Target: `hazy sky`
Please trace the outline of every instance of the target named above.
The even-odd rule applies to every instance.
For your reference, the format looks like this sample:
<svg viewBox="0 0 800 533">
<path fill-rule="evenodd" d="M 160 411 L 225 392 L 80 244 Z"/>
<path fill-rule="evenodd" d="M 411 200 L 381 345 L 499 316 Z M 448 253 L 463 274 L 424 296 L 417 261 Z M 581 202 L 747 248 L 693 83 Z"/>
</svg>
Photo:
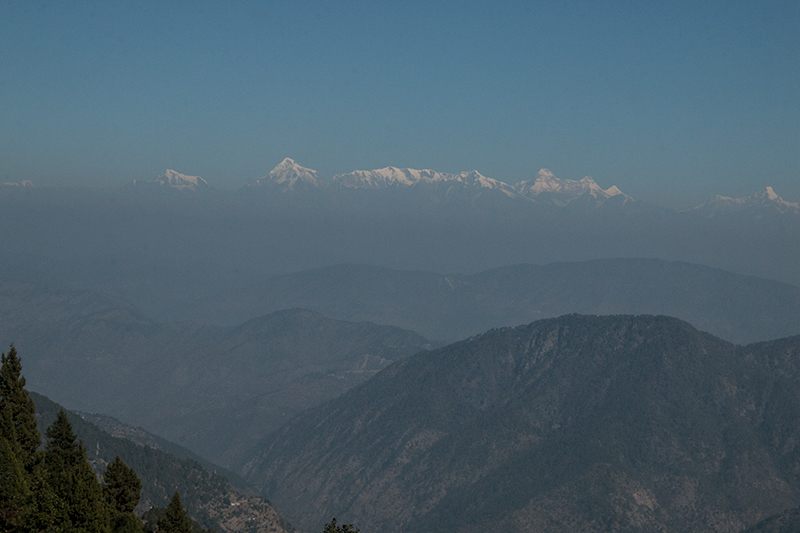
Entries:
<svg viewBox="0 0 800 533">
<path fill-rule="evenodd" d="M 6 0 L 0 4 L 0 181 L 33 180 L 35 184 L 118 185 L 132 179 L 152 179 L 168 168 L 203 177 L 220 188 L 235 188 L 266 173 L 287 156 L 326 175 L 392 165 L 452 172 L 471 169 L 511 183 L 532 178 L 541 167 L 550 168 L 558 177 L 576 179 L 591 174 L 603 188 L 615 184 L 630 195 L 666 205 L 690 205 L 717 193 L 743 197 L 771 184 L 787 201 L 800 199 L 800 1 L 698 2 L 195 2 L 39 2 Z"/>
</svg>

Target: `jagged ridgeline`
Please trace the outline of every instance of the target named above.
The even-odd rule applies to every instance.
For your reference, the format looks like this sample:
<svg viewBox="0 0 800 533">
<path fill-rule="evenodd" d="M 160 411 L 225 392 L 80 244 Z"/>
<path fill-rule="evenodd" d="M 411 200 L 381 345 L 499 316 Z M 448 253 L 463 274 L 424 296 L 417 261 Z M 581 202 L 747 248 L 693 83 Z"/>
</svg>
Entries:
<svg viewBox="0 0 800 533">
<path fill-rule="evenodd" d="M 208 528 L 221 532 L 280 532 L 286 530 L 271 504 L 250 492 L 246 494 L 220 475 L 206 471 L 200 463 L 191 459 L 180 459 L 163 451 L 112 436 L 43 396 L 25 391 L 20 362 L 13 347 L 7 359 L 4 354 L 0 390 L 0 410 L 2 425 L 0 444 L 0 531 L 48 531 L 54 527 L 75 527 L 83 531 L 141 531 L 142 523 L 131 511 L 150 519 L 149 528 L 165 516 L 164 509 L 177 501 L 187 509 L 196 533 Z M 141 491 L 123 488 L 116 492 L 125 493 L 117 510 L 109 488 L 122 481 L 130 485 L 141 480 Z M 41 435 L 46 435 L 44 452 L 39 445 Z M 104 475 L 102 490 L 96 479 Z"/>
</svg>

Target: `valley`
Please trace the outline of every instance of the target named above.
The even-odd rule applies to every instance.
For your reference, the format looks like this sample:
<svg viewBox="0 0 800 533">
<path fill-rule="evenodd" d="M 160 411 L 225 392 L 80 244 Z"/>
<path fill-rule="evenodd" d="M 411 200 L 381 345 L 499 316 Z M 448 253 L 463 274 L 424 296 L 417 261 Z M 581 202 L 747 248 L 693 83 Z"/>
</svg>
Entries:
<svg viewBox="0 0 800 533">
<path fill-rule="evenodd" d="M 736 531 L 786 522 L 799 503 L 793 428 L 800 297 L 793 268 L 799 256 L 800 213 L 771 190 L 741 199 L 718 197 L 687 212 L 654 208 L 591 180 L 560 180 L 543 169 L 534 180 L 511 186 L 476 173 L 450 174 L 389 167 L 326 178 L 287 159 L 267 176 L 234 193 L 218 190 L 202 178 L 173 172 L 112 191 L 1 190 L 2 245 L 23 251 L 0 259 L 0 334 L 24 353 L 26 378 L 31 389 L 82 413 L 75 425 L 102 450 L 107 438 L 129 438 L 126 451 L 149 476 L 154 449 L 192 463 L 190 478 L 213 480 L 214 490 L 184 487 L 186 505 L 200 523 L 227 531 L 318 531 L 335 516 L 368 530 L 474 531 L 484 528 L 523 532 L 573 530 Z M 142 507 L 165 504 L 170 487 L 159 485 L 143 495 Z M 105 438 L 81 425 L 89 420 L 114 436 Z"/>
</svg>

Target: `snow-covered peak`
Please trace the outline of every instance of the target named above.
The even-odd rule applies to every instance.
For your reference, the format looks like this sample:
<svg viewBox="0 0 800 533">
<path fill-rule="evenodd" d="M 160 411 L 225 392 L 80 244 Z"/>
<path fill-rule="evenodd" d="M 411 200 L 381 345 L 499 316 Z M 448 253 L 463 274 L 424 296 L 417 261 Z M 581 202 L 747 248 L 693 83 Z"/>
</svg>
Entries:
<svg viewBox="0 0 800 533">
<path fill-rule="evenodd" d="M 717 195 L 707 202 L 690 209 L 690 211 L 699 211 L 711 216 L 720 212 L 727 212 L 739 210 L 768 209 L 772 209 L 782 213 L 787 213 L 800 214 L 800 203 L 794 203 L 786 201 L 776 193 L 773 188 L 768 186 L 762 191 L 746 197 L 735 198 Z"/>
<path fill-rule="evenodd" d="M 181 174 L 171 169 L 167 169 L 164 175 L 158 178 L 157 181 L 164 182 L 173 188 L 182 189 L 186 188 L 195 189 L 199 187 L 203 187 L 208 186 L 208 183 L 202 178 L 198 176 L 193 176 Z"/>
<path fill-rule="evenodd" d="M 519 194 L 509 185 L 500 181 L 485 176 L 476 170 L 461 172 L 457 174 L 445 173 L 427 169 L 420 169 L 389 167 L 367 171 L 359 170 L 334 176 L 331 181 L 340 189 L 356 189 L 377 190 L 411 188 L 428 191 L 432 194 L 445 194 L 447 198 L 455 194 L 459 195 L 465 192 L 478 195 L 491 191 L 497 191 L 510 198 L 519 198 Z"/>
<path fill-rule="evenodd" d="M 560 181 L 549 169 L 543 168 L 537 172 L 536 181 L 549 182 L 551 181 L 558 182 Z"/>
<path fill-rule="evenodd" d="M 369 170 L 359 170 L 338 174 L 329 179 L 322 179 L 316 171 L 301 166 L 287 157 L 266 176 L 248 184 L 248 188 L 263 187 L 268 190 L 291 191 L 307 191 L 316 190 L 326 194 L 345 194 L 349 191 L 413 191 L 414 196 L 422 199 L 427 195 L 440 201 L 473 202 L 480 198 L 504 197 L 525 203 L 538 202 L 564 206 L 580 198 L 591 204 L 599 205 L 613 197 L 623 204 L 633 200 L 615 186 L 604 190 L 589 176 L 576 180 L 562 180 L 546 169 L 541 169 L 533 182 L 523 182 L 513 185 L 485 176 L 476 170 L 448 173 L 427 169 L 400 168 L 393 166 Z"/>
<path fill-rule="evenodd" d="M 458 180 L 466 185 L 481 189 L 496 190 L 511 198 L 515 198 L 519 196 L 512 186 L 498 180 L 484 176 L 476 170 L 472 170 L 474 171 L 462 172 L 458 175 Z"/>
<path fill-rule="evenodd" d="M 452 175 L 442 173 L 427 169 L 420 170 L 414 169 L 391 167 L 366 171 L 360 170 L 337 175 L 332 178 L 333 183 L 340 187 L 356 189 L 381 189 L 394 187 L 411 186 L 444 182 L 453 179 Z"/>
<path fill-rule="evenodd" d="M 145 186 L 146 187 L 160 187 L 182 191 L 197 191 L 211 188 L 207 181 L 200 177 L 181 174 L 171 169 L 167 169 L 164 174 L 159 176 L 155 179 L 144 182 L 135 180 L 131 183 L 133 187 Z"/>
<path fill-rule="evenodd" d="M 768 186 L 767 186 L 765 191 L 765 195 L 768 200 L 775 201 L 779 201 L 783 202 L 783 199 L 778 196 L 774 191 L 772 187 Z"/>
<path fill-rule="evenodd" d="M 282 190 L 287 191 L 315 188 L 321 186 L 321 179 L 317 171 L 302 166 L 298 164 L 291 158 L 286 158 L 269 172 L 267 176 L 255 180 L 248 184 L 248 187 L 276 187 Z"/>
<path fill-rule="evenodd" d="M 514 189 L 522 195 L 535 201 L 545 199 L 557 205 L 566 205 L 574 201 L 578 198 L 590 198 L 598 203 L 602 203 L 609 198 L 622 195 L 625 202 L 632 199 L 620 191 L 618 187 L 613 186 L 605 190 L 600 187 L 591 177 L 587 176 L 580 180 L 558 179 L 549 169 L 540 169 L 534 181 L 522 181 L 515 185 Z"/>
</svg>

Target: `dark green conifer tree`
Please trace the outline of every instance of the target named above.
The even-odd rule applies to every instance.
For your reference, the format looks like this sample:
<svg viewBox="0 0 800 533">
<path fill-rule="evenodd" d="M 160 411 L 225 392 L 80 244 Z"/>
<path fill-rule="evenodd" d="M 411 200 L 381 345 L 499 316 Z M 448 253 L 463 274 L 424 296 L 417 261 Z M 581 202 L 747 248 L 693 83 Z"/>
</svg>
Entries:
<svg viewBox="0 0 800 533">
<path fill-rule="evenodd" d="M 45 479 L 58 499 L 58 505 L 56 511 L 56 521 L 59 528 L 64 531 L 79 531 L 89 533 L 109 532 L 109 518 L 108 509 L 103 501 L 101 487 L 88 462 L 84 446 L 76 437 L 68 420 L 66 412 L 62 409 L 51 427 L 47 429 L 47 441 L 44 458 Z"/>
<path fill-rule="evenodd" d="M 23 508 L 27 492 L 26 481 L 22 465 L 14 453 L 14 446 L 4 436 L 0 436 L 0 531 L 7 532 L 14 532 L 22 529 L 23 521 Z"/>
<path fill-rule="evenodd" d="M 108 464 L 103 479 L 103 497 L 110 509 L 112 530 L 116 533 L 141 532 L 143 527 L 141 519 L 134 515 L 133 511 L 139 501 L 141 492 L 141 481 L 134 471 L 129 467 L 117 456 L 113 462 Z"/>
<path fill-rule="evenodd" d="M 13 425 L 14 435 L 6 435 L 17 457 L 28 473 L 32 473 L 40 459 L 37 450 L 41 443 L 41 436 L 38 430 L 35 414 L 35 406 L 27 391 L 24 387 L 26 382 L 21 373 L 22 368 L 20 359 L 15 348 L 12 344 L 7 355 L 2 353 L 2 366 L 0 366 L 0 412 L 9 417 Z"/>
<path fill-rule="evenodd" d="M 179 493 L 175 491 L 166 510 L 165 516 L 158 522 L 157 529 L 158 533 L 191 533 L 192 530 L 191 523 L 186 510 L 183 506 Z"/>
<path fill-rule="evenodd" d="M 114 509 L 120 512 L 132 512 L 138 503 L 140 498 L 142 485 L 140 480 L 133 469 L 129 467 L 117 456 L 114 462 L 108 464 L 104 476 L 103 492 L 105 501 Z"/>
<path fill-rule="evenodd" d="M 337 525 L 336 518 L 333 518 L 331 522 L 325 525 L 324 528 L 323 533 L 359 533 L 360 530 L 358 528 L 354 528 L 353 524 L 347 524 Z"/>
<path fill-rule="evenodd" d="M 2 364 L 0 368 L 0 438 L 3 442 L 0 463 L 0 484 L 4 485 L 0 492 L 1 523 L 0 530 L 19 531 L 47 531 L 52 525 L 53 499 L 42 477 L 42 452 L 37 450 L 41 440 L 36 424 L 35 407 L 25 388 L 25 379 L 21 374 L 21 362 L 12 344 L 8 354 L 2 354 Z"/>
</svg>

